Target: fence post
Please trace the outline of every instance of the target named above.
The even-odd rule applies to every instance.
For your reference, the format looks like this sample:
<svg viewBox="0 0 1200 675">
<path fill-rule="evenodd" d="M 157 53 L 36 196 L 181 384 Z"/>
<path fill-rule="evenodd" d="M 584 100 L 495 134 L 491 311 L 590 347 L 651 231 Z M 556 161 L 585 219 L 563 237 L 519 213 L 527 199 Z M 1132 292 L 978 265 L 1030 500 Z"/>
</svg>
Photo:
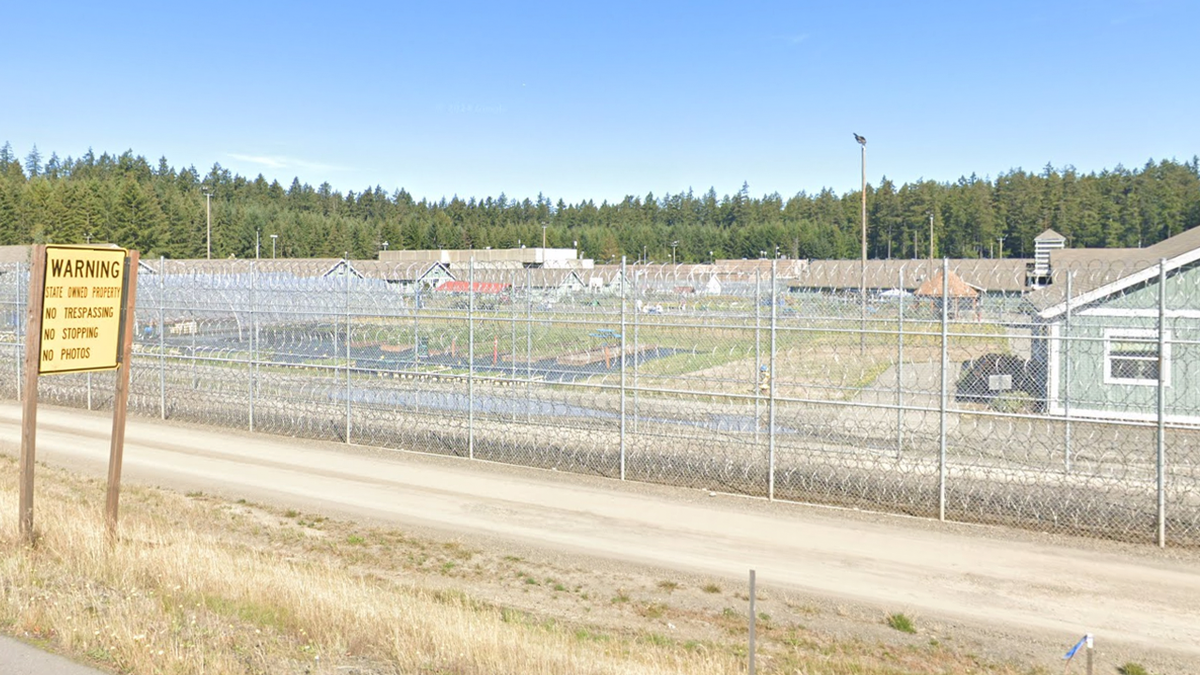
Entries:
<svg viewBox="0 0 1200 675">
<path fill-rule="evenodd" d="M 639 418 L 639 388 L 640 384 L 638 360 L 638 354 L 640 319 L 640 315 L 645 308 L 645 303 L 639 310 L 638 303 L 641 297 L 639 280 L 635 272 L 635 278 L 631 286 L 634 298 L 633 329 L 634 354 L 633 375 L 633 394 L 632 434 L 638 434 Z M 622 366 L 624 359 L 624 349 L 622 349 Z M 644 274 L 646 269 L 640 270 Z"/>
<path fill-rule="evenodd" d="M 1157 431 L 1156 436 L 1157 534 L 1157 543 L 1159 547 L 1166 547 L 1166 532 L 1165 465 L 1166 461 L 1165 448 L 1165 385 L 1171 364 L 1166 357 L 1167 342 L 1165 337 L 1166 325 L 1166 260 L 1161 258 L 1159 263 L 1158 332 L 1158 376 L 1156 402 Z"/>
<path fill-rule="evenodd" d="M 755 570 L 751 569 L 749 572 L 749 614 L 748 637 L 748 675 L 755 675 L 756 671 L 756 579 Z"/>
<path fill-rule="evenodd" d="M 620 441 L 619 474 L 621 481 L 626 479 L 626 446 L 627 442 L 626 425 L 626 373 L 624 365 L 624 351 L 625 345 L 627 292 L 626 279 L 627 268 L 625 256 L 622 256 L 620 285 L 621 304 L 620 313 L 620 344 L 621 350 L 620 373 Z"/>
<path fill-rule="evenodd" d="M 24 334 L 27 326 L 22 322 L 27 313 L 25 304 L 28 291 L 23 282 L 32 283 L 32 265 L 26 267 L 25 263 L 17 263 L 17 313 L 15 321 L 16 325 L 15 363 L 17 400 L 23 400 L 23 370 Z"/>
<path fill-rule="evenodd" d="M 468 289 L 469 302 L 468 309 L 468 459 L 474 459 L 474 428 L 475 396 L 474 392 L 475 376 L 474 342 L 475 338 L 474 312 L 475 298 L 474 276 L 475 268 L 475 257 L 471 255 L 469 262 L 468 276 L 469 280 Z"/>
<path fill-rule="evenodd" d="M 516 328 L 517 318 L 516 295 L 516 273 L 514 269 L 510 274 L 509 300 L 510 304 L 510 343 L 509 348 L 510 370 L 510 394 L 508 398 L 511 406 L 511 421 L 515 423 L 517 418 L 517 408 L 515 392 L 516 380 Z"/>
<path fill-rule="evenodd" d="M 941 362 L 939 418 L 939 457 L 938 466 L 939 474 L 938 491 L 938 514 L 939 521 L 944 521 L 946 513 L 946 488 L 947 426 L 948 386 L 948 315 L 949 291 L 948 276 L 949 268 L 948 259 L 943 258 L 942 271 L 943 279 L 941 299 Z"/>
<path fill-rule="evenodd" d="M 158 272 L 159 288 L 159 318 L 158 325 L 160 374 L 160 418 L 166 420 L 165 391 L 165 256 L 160 256 L 160 263 Z"/>
<path fill-rule="evenodd" d="M 1072 343 L 1070 329 L 1072 298 L 1072 282 L 1074 274 L 1073 270 L 1067 273 L 1065 284 L 1066 305 L 1064 317 L 1063 332 L 1061 337 L 1062 353 L 1061 365 L 1063 378 L 1063 389 L 1064 433 L 1064 457 L 1065 473 L 1070 474 L 1072 467 L 1072 430 L 1070 412 L 1071 393 L 1070 364 L 1070 348 Z"/>
<path fill-rule="evenodd" d="M 256 309 L 257 272 L 257 260 L 250 261 L 251 269 L 251 274 L 249 294 L 249 307 L 251 319 L 250 345 L 248 365 L 249 371 L 249 395 L 248 428 L 252 433 L 255 429 L 254 411 L 255 399 L 256 379 L 258 374 L 256 349 L 258 333 L 258 319 Z"/>
<path fill-rule="evenodd" d="M 533 293 L 531 281 L 531 268 L 526 268 L 526 289 L 527 301 L 526 334 L 526 421 L 531 423 L 532 411 L 532 387 L 533 383 L 532 370 L 532 331 Z"/>
<path fill-rule="evenodd" d="M 898 310 L 896 386 L 897 426 L 897 438 L 896 459 L 900 460 L 902 456 L 904 439 L 903 377 L 904 373 L 904 309 L 906 296 L 904 267 L 902 265 L 899 271 L 898 289 L 900 292 L 898 296 Z"/>
<path fill-rule="evenodd" d="M 346 332 L 344 342 L 346 402 L 345 441 L 349 445 L 352 440 L 352 398 L 351 375 L 351 342 L 352 338 L 351 319 L 350 284 L 350 267 L 347 251 L 342 259 L 345 292 L 344 296 Z"/>
<path fill-rule="evenodd" d="M 755 353 L 754 369 L 751 379 L 751 385 L 754 398 L 754 444 L 756 449 L 760 441 L 761 414 L 762 378 L 761 343 L 761 269 L 755 268 L 755 339 L 754 343 Z"/>
<path fill-rule="evenodd" d="M 774 500 L 775 476 L 776 422 L 776 397 L 775 393 L 779 375 L 776 369 L 777 359 L 777 311 L 778 299 L 776 278 L 777 259 L 773 259 L 771 263 L 771 285 L 770 346 L 768 373 L 770 377 L 768 391 L 768 500 Z"/>
</svg>

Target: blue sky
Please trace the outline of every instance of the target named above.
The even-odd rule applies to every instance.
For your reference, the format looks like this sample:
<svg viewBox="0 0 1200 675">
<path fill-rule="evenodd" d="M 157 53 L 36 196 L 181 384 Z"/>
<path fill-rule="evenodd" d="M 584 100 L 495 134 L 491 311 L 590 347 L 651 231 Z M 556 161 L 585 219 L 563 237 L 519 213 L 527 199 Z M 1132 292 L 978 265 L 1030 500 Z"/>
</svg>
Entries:
<svg viewBox="0 0 1200 675">
<path fill-rule="evenodd" d="M 853 4 L 798 2 L 406 3 L 344 2 L 85 3 L 48 1 L 7 3 L 0 26 L 0 136 L 23 158 L 35 144 L 44 156 L 126 151 L 205 172 L 215 163 L 248 177 L 330 184 L 342 192 L 380 186 L 389 192 L 402 187 L 418 198 L 498 196 L 600 201 L 692 190 L 732 194 L 748 182 L 751 194 L 857 190 L 861 159 L 852 132 L 867 137 L 867 182 L 953 181 L 967 174 L 991 177 L 1017 167 L 1037 172 L 1048 163 L 1087 172 L 1200 154 L 1199 2 L 1192 0 L 865 2 Z"/>
</svg>

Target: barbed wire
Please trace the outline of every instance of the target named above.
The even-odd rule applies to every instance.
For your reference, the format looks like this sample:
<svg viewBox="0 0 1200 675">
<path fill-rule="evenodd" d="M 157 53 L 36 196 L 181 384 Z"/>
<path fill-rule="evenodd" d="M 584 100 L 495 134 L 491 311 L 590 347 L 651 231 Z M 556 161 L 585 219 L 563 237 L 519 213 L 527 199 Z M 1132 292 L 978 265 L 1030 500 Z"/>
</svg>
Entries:
<svg viewBox="0 0 1200 675">
<path fill-rule="evenodd" d="M 146 261 L 139 278 L 130 407 L 137 414 L 280 434 L 459 456 L 694 488 L 1137 541 L 1200 542 L 1200 390 L 1197 312 L 1186 305 L 1199 289 L 1188 270 L 1159 268 L 1159 261 L 1119 261 L 1061 266 L 1050 279 L 1031 279 L 1027 261 L 820 261 L 722 261 L 714 265 L 604 265 L 562 269 L 330 260 Z M 0 270 L 0 392 L 20 396 L 28 268 L 11 264 Z M 43 377 L 39 395 L 49 403 L 98 409 L 112 407 L 111 373 Z"/>
</svg>

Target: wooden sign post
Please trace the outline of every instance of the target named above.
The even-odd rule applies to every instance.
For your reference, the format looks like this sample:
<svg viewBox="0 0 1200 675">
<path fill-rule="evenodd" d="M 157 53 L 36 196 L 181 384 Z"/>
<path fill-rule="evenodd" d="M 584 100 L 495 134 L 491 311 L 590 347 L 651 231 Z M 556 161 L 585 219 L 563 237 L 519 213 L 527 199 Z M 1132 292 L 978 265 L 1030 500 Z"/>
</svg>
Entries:
<svg viewBox="0 0 1200 675">
<path fill-rule="evenodd" d="M 36 245 L 33 250 L 28 309 L 25 358 L 25 397 L 23 405 L 20 500 L 20 532 L 29 542 L 33 542 L 33 492 L 36 449 L 36 425 L 39 375 L 44 374 L 117 370 L 106 516 L 110 537 L 115 536 L 133 334 L 138 252 L 112 247 Z"/>
</svg>

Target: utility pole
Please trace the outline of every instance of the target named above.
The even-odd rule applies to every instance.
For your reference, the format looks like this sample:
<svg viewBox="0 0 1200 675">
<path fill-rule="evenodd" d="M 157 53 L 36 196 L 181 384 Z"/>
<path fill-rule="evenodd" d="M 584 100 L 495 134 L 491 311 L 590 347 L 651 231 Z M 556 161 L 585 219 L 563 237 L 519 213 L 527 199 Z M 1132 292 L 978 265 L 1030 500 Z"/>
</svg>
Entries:
<svg viewBox="0 0 1200 675">
<path fill-rule="evenodd" d="M 1001 236 L 997 238 L 999 244 L 998 251 L 1000 260 L 1004 258 L 1004 252 L 1003 245 L 1005 236 Z"/>
<path fill-rule="evenodd" d="M 934 259 L 934 215 L 932 211 L 929 214 L 930 229 L 929 230 L 929 258 L 931 266 L 932 266 Z"/>
</svg>

